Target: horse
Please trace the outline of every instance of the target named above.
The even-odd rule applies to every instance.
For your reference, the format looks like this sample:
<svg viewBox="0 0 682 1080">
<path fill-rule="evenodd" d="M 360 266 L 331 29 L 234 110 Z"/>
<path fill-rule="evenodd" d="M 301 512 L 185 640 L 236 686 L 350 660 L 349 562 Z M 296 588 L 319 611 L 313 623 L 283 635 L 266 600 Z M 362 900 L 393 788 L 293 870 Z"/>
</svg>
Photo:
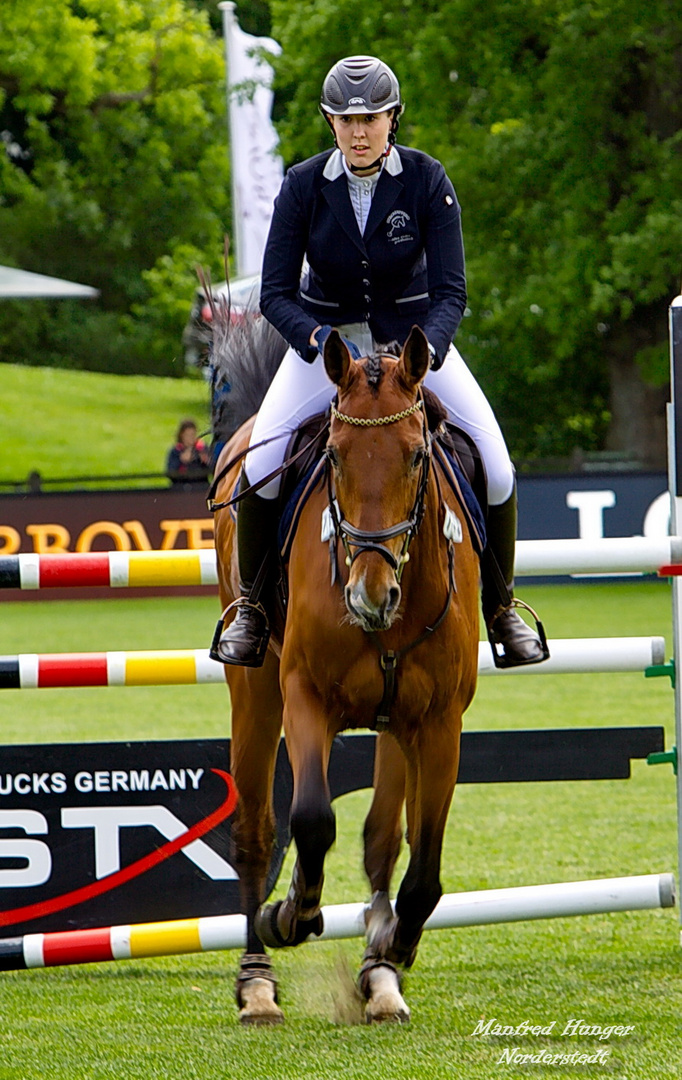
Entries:
<svg viewBox="0 0 682 1080">
<path fill-rule="evenodd" d="M 414 326 L 399 356 L 377 355 L 354 361 L 337 331 L 324 343 L 324 367 L 336 391 L 325 450 L 325 474 L 301 511 L 288 560 L 288 602 L 283 633 L 272 637 L 262 668 L 225 667 L 232 704 L 231 770 L 240 796 L 231 836 L 248 936 L 237 979 L 238 1013 L 243 1024 L 279 1023 L 283 1017 L 268 949 L 297 945 L 322 932 L 321 898 L 326 854 L 335 839 L 335 820 L 326 777 L 332 741 L 344 729 L 377 729 L 373 799 L 364 827 L 364 864 L 372 898 L 366 910 L 367 945 L 358 977 L 367 1021 L 408 1021 L 411 1013 L 402 995 L 401 971 L 413 964 L 425 922 L 441 897 L 440 870 L 443 834 L 457 778 L 462 717 L 474 694 L 477 679 L 479 566 L 463 513 L 434 454 L 421 385 L 429 366 L 428 344 L 423 332 Z M 264 905 L 274 832 L 272 778 L 282 729 L 294 779 L 290 824 L 297 857 L 288 894 L 282 902 Z M 224 612 L 239 594 L 234 514 L 228 504 L 214 513 L 220 600 Z M 216 467 L 218 505 L 230 502 L 240 465 L 224 466 L 247 449 L 252 423 L 242 425 L 226 446 Z M 406 810 L 409 862 L 393 907 L 389 899 L 392 876 L 401 847 L 403 806 Z M 323 517 L 330 532 L 330 544 L 320 542 Z"/>
</svg>

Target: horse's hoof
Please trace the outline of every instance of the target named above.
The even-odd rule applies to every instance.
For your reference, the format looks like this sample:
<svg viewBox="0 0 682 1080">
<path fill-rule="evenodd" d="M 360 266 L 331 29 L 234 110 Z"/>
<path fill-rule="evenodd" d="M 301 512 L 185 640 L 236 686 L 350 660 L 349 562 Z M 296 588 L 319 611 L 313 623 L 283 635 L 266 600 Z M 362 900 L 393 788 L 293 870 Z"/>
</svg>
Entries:
<svg viewBox="0 0 682 1080">
<path fill-rule="evenodd" d="M 367 972 L 365 987 L 367 1002 L 365 1010 L 365 1019 L 368 1024 L 375 1023 L 392 1022 L 407 1023 L 410 1019 L 410 1011 L 400 991 L 400 984 L 397 972 L 390 966 L 379 965 L 372 968 Z"/>
<path fill-rule="evenodd" d="M 257 934 L 265 946 L 271 948 L 293 947 L 304 943 L 311 935 L 320 936 L 325 928 L 322 912 L 318 910 L 312 917 L 307 919 L 300 915 L 294 918 L 290 912 L 288 917 L 284 901 L 278 901 L 273 904 L 260 907 L 256 915 L 254 925 Z"/>
<path fill-rule="evenodd" d="M 246 953 L 241 956 L 239 973 L 236 985 L 236 998 L 239 1009 L 239 1019 L 242 1024 L 255 1026 L 277 1024 L 283 1022 L 284 1016 L 277 1002 L 277 984 L 269 957 L 265 954 L 252 954 Z"/>
<path fill-rule="evenodd" d="M 267 948 L 281 948 L 290 943 L 283 935 L 278 924 L 278 918 L 284 901 L 278 901 L 272 904 L 262 906 L 256 914 L 254 922 L 255 933 Z"/>
<path fill-rule="evenodd" d="M 240 1001 L 239 1022 L 245 1026 L 269 1026 L 279 1024 L 284 1021 L 284 1014 L 275 999 L 275 986 L 271 980 L 255 977 L 243 983 L 240 988 Z"/>
</svg>

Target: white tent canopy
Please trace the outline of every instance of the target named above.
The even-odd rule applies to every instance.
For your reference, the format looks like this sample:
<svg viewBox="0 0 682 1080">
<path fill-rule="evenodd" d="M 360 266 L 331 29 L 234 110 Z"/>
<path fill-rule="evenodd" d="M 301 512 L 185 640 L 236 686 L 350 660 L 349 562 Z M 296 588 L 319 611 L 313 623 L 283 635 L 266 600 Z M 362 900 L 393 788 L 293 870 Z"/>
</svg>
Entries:
<svg viewBox="0 0 682 1080">
<path fill-rule="evenodd" d="M 0 298 L 93 298 L 99 295 L 99 291 L 92 287 L 75 283 L 60 279 L 0 265 Z"/>
</svg>

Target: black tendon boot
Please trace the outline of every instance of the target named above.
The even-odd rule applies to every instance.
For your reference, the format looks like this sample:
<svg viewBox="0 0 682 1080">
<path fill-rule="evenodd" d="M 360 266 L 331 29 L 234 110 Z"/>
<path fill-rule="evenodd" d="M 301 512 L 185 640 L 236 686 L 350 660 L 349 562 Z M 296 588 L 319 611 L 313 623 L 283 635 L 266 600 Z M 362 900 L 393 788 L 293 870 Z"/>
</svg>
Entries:
<svg viewBox="0 0 682 1080">
<path fill-rule="evenodd" d="M 237 542 L 241 596 L 228 608 L 219 621 L 211 652 L 213 658 L 224 663 L 258 668 L 263 664 L 270 634 L 267 607 L 268 588 L 273 574 L 271 553 L 275 546 L 278 512 L 277 499 L 264 499 L 255 492 L 246 496 L 239 505 L 237 515 Z M 236 616 L 226 629 L 222 629 L 224 616 L 232 607 L 236 607 Z M 240 492 L 250 486 L 245 472 L 241 473 Z"/>
<path fill-rule="evenodd" d="M 516 485 L 511 495 L 502 505 L 489 506 L 487 521 L 487 547 L 481 560 L 482 600 L 483 613 L 496 667 L 512 667 L 541 662 L 549 656 L 544 630 L 531 608 L 513 598 L 513 578 L 517 515 Z M 515 610 L 515 606 L 526 607 L 537 621 L 538 633 L 531 629 Z"/>
</svg>

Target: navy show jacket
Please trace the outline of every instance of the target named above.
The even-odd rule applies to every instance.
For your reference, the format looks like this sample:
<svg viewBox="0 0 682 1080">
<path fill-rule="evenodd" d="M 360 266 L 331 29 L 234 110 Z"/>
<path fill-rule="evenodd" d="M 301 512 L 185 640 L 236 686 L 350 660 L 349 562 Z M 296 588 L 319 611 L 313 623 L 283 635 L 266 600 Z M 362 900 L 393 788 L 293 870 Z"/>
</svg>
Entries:
<svg viewBox="0 0 682 1080">
<path fill-rule="evenodd" d="M 339 150 L 325 152 L 289 169 L 276 200 L 264 257 L 260 304 L 263 315 L 304 358 L 311 359 L 310 335 L 317 325 L 368 322 L 374 339 L 380 343 L 404 342 L 414 324 L 421 326 L 436 352 L 434 368 L 442 362 L 467 305 L 460 208 L 453 187 L 440 162 L 419 151 L 396 145 L 386 159 L 373 196 L 364 234 L 359 231 Z M 304 256 L 309 267 L 301 280 Z"/>
</svg>

